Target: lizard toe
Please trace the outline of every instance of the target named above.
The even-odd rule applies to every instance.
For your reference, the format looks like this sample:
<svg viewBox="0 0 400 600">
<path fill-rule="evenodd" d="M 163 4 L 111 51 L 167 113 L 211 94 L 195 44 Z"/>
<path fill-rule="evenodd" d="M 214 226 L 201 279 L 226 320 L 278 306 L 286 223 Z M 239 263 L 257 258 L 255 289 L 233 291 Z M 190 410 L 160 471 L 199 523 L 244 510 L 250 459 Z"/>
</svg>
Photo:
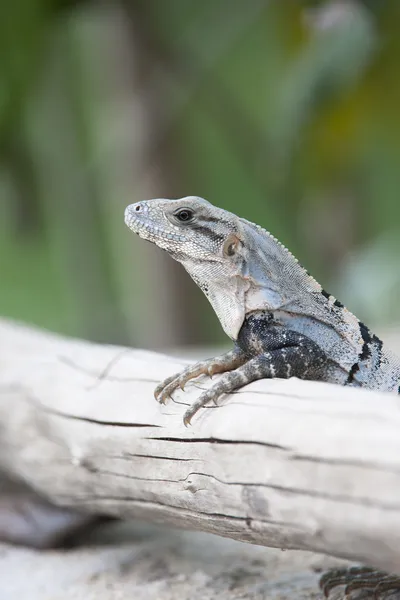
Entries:
<svg viewBox="0 0 400 600">
<path fill-rule="evenodd" d="M 201 394 L 198 399 L 185 413 L 183 419 L 185 426 L 191 425 L 191 420 L 201 408 L 203 408 L 208 402 L 212 401 L 216 402 L 218 400 L 218 396 L 215 396 L 215 394 L 211 393 L 210 394 L 211 390 L 207 390 Z"/>
<path fill-rule="evenodd" d="M 191 425 L 191 421 L 192 415 L 188 415 L 185 413 L 183 420 L 185 427 L 189 427 Z"/>
<path fill-rule="evenodd" d="M 170 398 L 171 400 L 171 392 L 168 392 L 170 391 L 166 389 L 162 391 L 157 398 L 157 401 L 161 404 L 165 405 Z"/>
</svg>

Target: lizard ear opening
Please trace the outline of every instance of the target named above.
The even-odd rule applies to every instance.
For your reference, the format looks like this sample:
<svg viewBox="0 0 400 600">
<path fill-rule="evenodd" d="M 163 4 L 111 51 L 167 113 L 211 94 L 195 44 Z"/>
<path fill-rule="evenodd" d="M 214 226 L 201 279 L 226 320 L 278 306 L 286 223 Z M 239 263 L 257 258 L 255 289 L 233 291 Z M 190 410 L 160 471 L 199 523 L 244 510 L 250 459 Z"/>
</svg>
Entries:
<svg viewBox="0 0 400 600">
<path fill-rule="evenodd" d="M 233 233 L 227 237 L 227 238 L 224 243 L 223 248 L 223 253 L 225 257 L 230 257 L 234 256 L 237 252 L 240 246 L 241 242 L 237 235 Z"/>
</svg>

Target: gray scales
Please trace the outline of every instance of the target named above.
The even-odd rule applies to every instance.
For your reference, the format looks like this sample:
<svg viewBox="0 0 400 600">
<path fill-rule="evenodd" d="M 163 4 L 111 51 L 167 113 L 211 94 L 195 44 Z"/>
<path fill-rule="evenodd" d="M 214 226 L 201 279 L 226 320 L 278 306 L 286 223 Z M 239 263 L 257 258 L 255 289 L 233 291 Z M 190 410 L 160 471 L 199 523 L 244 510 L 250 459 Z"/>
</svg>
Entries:
<svg viewBox="0 0 400 600">
<path fill-rule="evenodd" d="M 152 199 L 131 204 L 125 210 L 125 222 L 134 233 L 160 247 L 181 263 L 210 301 L 225 332 L 234 343 L 233 349 L 225 354 L 190 366 L 180 373 L 171 376 L 157 386 L 154 397 L 163 404 L 177 388 L 183 389 L 188 381 L 202 375 L 222 374 L 219 380 L 199 397 L 183 416 L 187 426 L 198 410 L 210 402 L 216 403 L 220 397 L 258 379 L 295 377 L 400 394 L 400 362 L 366 326 L 313 278 L 284 245 L 263 228 L 214 205 L 199 197 L 190 196 L 180 199 Z M 365 567 L 327 573 L 321 580 L 321 586 L 327 596 L 332 587 L 344 584 L 348 593 L 361 588 L 370 589 L 375 595 L 400 588 L 400 579 Z"/>
<path fill-rule="evenodd" d="M 263 228 L 197 197 L 188 197 L 177 200 L 157 199 L 135 203 L 126 208 L 125 219 L 127 226 L 142 238 L 154 243 L 182 264 L 210 301 L 226 333 L 234 343 L 234 348 L 225 355 L 201 362 L 169 378 L 156 388 L 156 398 L 164 403 L 173 391 L 195 377 L 204 374 L 225 373 L 216 384 L 200 396 L 198 400 L 186 413 L 184 419 L 187 425 L 200 407 L 257 379 L 274 377 L 287 378 L 292 376 L 397 393 L 400 391 L 400 362 L 375 335 L 334 297 L 326 292 L 279 241 Z"/>
</svg>

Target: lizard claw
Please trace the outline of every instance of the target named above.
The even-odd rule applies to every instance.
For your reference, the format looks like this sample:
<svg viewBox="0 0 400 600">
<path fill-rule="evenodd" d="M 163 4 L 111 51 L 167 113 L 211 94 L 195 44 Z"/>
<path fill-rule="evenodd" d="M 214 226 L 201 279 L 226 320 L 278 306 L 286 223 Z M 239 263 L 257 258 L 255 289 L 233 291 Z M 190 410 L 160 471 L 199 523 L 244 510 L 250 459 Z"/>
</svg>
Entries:
<svg viewBox="0 0 400 600">
<path fill-rule="evenodd" d="M 158 401 L 159 401 L 158 399 L 160 395 L 163 391 L 165 387 L 163 382 L 155 388 L 154 393 L 154 398 Z"/>
<path fill-rule="evenodd" d="M 171 399 L 171 394 L 164 390 L 159 396 L 157 399 L 157 401 L 161 404 L 165 405 L 166 404 L 168 399 Z"/>
<path fill-rule="evenodd" d="M 184 422 L 185 427 L 189 427 L 191 425 L 191 421 L 192 415 L 185 415 L 183 419 L 183 424 Z"/>
</svg>

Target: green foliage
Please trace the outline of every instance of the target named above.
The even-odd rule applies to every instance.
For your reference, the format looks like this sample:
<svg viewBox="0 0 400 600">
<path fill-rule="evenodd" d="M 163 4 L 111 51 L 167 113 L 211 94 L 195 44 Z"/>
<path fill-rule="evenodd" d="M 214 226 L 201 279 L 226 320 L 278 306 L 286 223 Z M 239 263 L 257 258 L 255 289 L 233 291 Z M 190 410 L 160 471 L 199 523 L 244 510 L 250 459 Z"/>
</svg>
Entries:
<svg viewBox="0 0 400 600">
<path fill-rule="evenodd" d="M 400 273 L 393 256 L 399 256 L 400 121 L 398 110 L 400 103 L 400 3 L 358 2 L 349 13 L 324 22 L 321 15 L 333 4 L 324 2 L 215 0 L 142 0 L 110 4 L 41 0 L 23 0 L 2 4 L 0 22 L 0 313 L 28 320 L 53 328 L 94 338 L 146 344 L 146 323 L 156 307 L 150 290 L 158 286 L 141 255 L 129 255 L 131 244 L 123 236 L 122 209 L 146 188 L 143 182 L 153 175 L 154 183 L 148 187 L 163 196 L 198 194 L 265 226 L 284 241 L 317 276 L 364 318 L 389 322 L 400 318 L 399 303 L 384 300 L 400 289 Z M 204 302 L 199 310 L 201 323 L 210 323 Z M 215 341 L 214 326 L 204 341 Z M 171 295 L 176 277 L 171 274 Z M 373 280 L 374 293 L 367 293 Z"/>
</svg>

